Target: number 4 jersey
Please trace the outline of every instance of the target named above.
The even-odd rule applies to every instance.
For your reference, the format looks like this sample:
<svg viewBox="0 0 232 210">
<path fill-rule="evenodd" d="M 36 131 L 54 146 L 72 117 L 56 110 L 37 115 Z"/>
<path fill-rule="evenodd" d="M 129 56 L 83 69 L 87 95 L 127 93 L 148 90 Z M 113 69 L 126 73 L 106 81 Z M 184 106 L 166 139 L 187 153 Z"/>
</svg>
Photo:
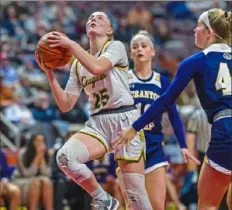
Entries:
<svg viewBox="0 0 232 210">
<path fill-rule="evenodd" d="M 90 73 L 76 60 L 72 64 L 70 75 L 65 91 L 73 95 L 79 96 L 80 92 L 84 89 L 89 98 L 89 101 L 91 105 L 89 110 L 91 115 L 96 114 L 100 111 L 104 109 L 115 109 L 124 106 L 128 106 L 133 105 L 134 102 L 129 88 L 128 77 L 128 59 L 124 45 L 119 41 L 107 41 L 103 46 L 101 50 L 97 53 L 95 57 L 103 56 L 107 58 L 111 61 L 113 68 L 101 75 L 94 75 Z"/>
</svg>

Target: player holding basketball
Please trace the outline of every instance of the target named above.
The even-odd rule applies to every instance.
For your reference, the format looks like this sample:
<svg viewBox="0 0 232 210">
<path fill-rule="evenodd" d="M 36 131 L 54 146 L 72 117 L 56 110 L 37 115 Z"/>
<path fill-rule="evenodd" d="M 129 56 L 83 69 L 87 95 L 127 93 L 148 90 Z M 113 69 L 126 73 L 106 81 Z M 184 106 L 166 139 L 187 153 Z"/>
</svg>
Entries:
<svg viewBox="0 0 232 210">
<path fill-rule="evenodd" d="M 196 46 L 204 50 L 191 56 L 180 63 L 176 76 L 174 80 L 169 87 L 161 97 L 157 99 L 139 119 L 133 123 L 132 127 L 123 132 L 122 136 L 113 143 L 113 147 L 117 148 L 131 140 L 137 131 L 144 127 L 167 109 L 175 100 L 191 79 L 194 79 L 195 84 L 200 102 L 208 117 L 208 121 L 212 124 L 211 139 L 201 171 L 199 179 L 198 188 L 199 199 L 198 204 L 198 210 L 208 210 L 218 209 L 223 196 L 230 185 L 232 172 L 232 94 L 231 88 L 232 78 L 232 64 L 231 42 L 231 31 L 232 17 L 231 12 L 227 12 L 220 9 L 210 9 L 202 14 L 199 18 L 197 27 L 195 29 L 195 42 Z M 228 197 L 227 201 L 231 203 L 231 198 Z M 229 192 L 227 196 L 232 196 Z"/>
<path fill-rule="evenodd" d="M 121 130 L 127 127 L 135 120 L 139 117 L 139 113 L 134 107 L 134 103 L 129 89 L 128 76 L 128 60 L 124 45 L 119 41 L 112 41 L 113 30 L 109 19 L 105 13 L 101 12 L 94 12 L 89 18 L 86 25 L 87 34 L 89 38 L 90 54 L 81 48 L 80 45 L 59 33 L 54 32 L 48 39 L 49 47 L 62 47 L 70 49 L 77 59 L 74 62 L 71 69 L 70 77 L 65 90 L 62 89 L 55 78 L 52 70 L 45 67 L 37 54 L 37 59 L 40 66 L 47 74 L 53 94 L 56 100 L 58 105 L 62 111 L 68 111 L 72 109 L 75 104 L 82 89 L 83 88 L 88 96 L 91 104 L 90 110 L 91 116 L 83 129 L 71 137 L 59 151 L 57 155 L 57 161 L 60 168 L 78 184 L 84 188 L 95 200 L 94 205 L 98 210 L 116 210 L 118 206 L 118 201 L 105 192 L 97 182 L 93 173 L 86 167 L 85 162 L 101 157 L 107 153 L 111 148 L 111 140 L 115 139 Z M 115 152 L 115 157 L 118 161 L 123 175 L 123 179 L 125 183 L 126 193 L 134 210 L 152 210 L 145 187 L 144 172 L 144 161 L 143 157 L 144 151 L 144 141 L 140 135 L 136 134 L 128 148 L 126 146 Z"/>
<path fill-rule="evenodd" d="M 157 99 L 169 86 L 169 82 L 167 78 L 152 70 L 152 59 L 155 54 L 154 46 L 152 40 L 146 31 L 139 31 L 132 39 L 130 45 L 131 56 L 134 62 L 134 69 L 129 71 L 129 82 L 135 104 L 140 113 L 143 114 L 153 101 Z M 144 132 L 146 141 L 146 151 L 145 174 L 146 187 L 153 209 L 160 210 L 165 210 L 166 188 L 166 167 L 169 165 L 165 157 L 162 144 L 163 137 L 161 121 L 163 116 L 159 116 L 144 128 Z M 182 123 L 177 111 L 175 103 L 168 110 L 169 118 L 179 142 L 184 159 L 191 158 L 197 163 L 198 162 L 189 152 L 186 145 Z M 121 176 L 118 171 L 119 180 Z M 178 209 L 182 208 L 181 203 Z"/>
</svg>

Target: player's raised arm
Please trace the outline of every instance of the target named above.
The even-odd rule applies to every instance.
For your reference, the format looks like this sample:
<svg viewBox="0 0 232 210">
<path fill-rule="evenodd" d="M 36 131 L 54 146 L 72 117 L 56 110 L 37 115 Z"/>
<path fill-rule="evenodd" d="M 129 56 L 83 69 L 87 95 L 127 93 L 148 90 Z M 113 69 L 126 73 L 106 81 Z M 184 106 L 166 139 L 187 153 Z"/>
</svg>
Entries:
<svg viewBox="0 0 232 210">
<path fill-rule="evenodd" d="M 51 87 L 52 93 L 57 103 L 57 104 L 62 112 L 66 112 L 72 109 L 74 106 L 78 98 L 78 95 L 72 93 L 66 92 L 62 89 L 57 80 L 54 74 L 52 69 L 47 69 L 49 68 L 45 67 L 43 63 L 40 59 L 37 53 L 34 55 L 36 56 L 36 60 L 41 69 L 45 72 L 49 81 L 49 83 Z M 74 62 L 71 69 L 71 73 L 69 74 L 73 75 L 71 79 L 71 75 L 69 81 L 69 85 L 71 82 L 70 80 L 72 80 L 72 84 L 74 83 L 73 77 L 77 77 L 76 76 L 73 72 L 75 71 L 76 67 L 76 62 Z"/>
</svg>

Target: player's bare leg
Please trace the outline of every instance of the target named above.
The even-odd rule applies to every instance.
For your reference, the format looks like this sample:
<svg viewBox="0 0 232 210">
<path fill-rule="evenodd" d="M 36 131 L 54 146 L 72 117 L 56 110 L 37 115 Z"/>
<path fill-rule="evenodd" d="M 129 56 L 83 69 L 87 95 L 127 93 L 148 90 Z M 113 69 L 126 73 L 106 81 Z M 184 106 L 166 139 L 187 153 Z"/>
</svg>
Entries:
<svg viewBox="0 0 232 210">
<path fill-rule="evenodd" d="M 227 196 L 227 203 L 229 210 L 232 210 L 232 184 L 231 182 Z M 232 183 L 232 176 L 231 177 L 231 181 Z"/>
<path fill-rule="evenodd" d="M 165 167 L 161 167 L 145 175 L 146 184 L 146 188 L 149 198 L 150 201 L 153 208 L 153 209 L 160 210 L 164 210 L 165 206 L 166 192 L 166 169 Z"/>
<path fill-rule="evenodd" d="M 222 173 L 216 170 L 209 165 L 205 162 L 204 162 L 201 170 L 198 185 L 198 197 L 199 195 L 198 204 L 198 210 L 216 210 L 218 209 L 222 199 L 227 190 L 230 183 L 230 176 Z"/>
</svg>

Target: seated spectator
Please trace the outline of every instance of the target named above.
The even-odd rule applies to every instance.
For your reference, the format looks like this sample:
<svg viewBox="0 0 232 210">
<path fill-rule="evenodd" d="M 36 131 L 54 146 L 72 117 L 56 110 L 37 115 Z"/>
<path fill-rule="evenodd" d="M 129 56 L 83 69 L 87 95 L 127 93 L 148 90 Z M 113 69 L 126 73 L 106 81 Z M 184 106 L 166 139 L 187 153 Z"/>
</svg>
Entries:
<svg viewBox="0 0 232 210">
<path fill-rule="evenodd" d="M 19 186 L 22 191 L 22 202 L 27 205 L 30 210 L 37 210 L 39 203 L 41 197 L 41 199 L 45 210 L 53 210 L 53 186 L 50 178 L 49 177 L 51 174 L 50 162 L 50 158 L 44 142 L 44 136 L 40 134 L 36 134 L 31 137 L 26 146 L 26 147 L 22 148 L 19 154 L 18 160 L 18 164 L 16 169 L 14 172 L 12 180 L 18 186 Z"/>
<path fill-rule="evenodd" d="M 34 117 L 37 121 L 50 122 L 54 120 L 58 120 L 59 118 L 59 116 L 57 110 L 50 106 L 49 97 L 47 93 L 45 92 L 39 92 L 36 99 L 36 103 L 34 109 L 33 107 L 32 112 Z"/>
<path fill-rule="evenodd" d="M 130 25 L 134 25 L 139 26 L 143 29 L 145 29 L 147 30 L 151 29 L 152 20 L 152 16 L 151 12 L 147 9 L 143 3 L 144 2 L 137 2 L 134 7 L 129 10 L 128 13 L 128 24 Z"/>
<path fill-rule="evenodd" d="M 26 83 L 29 83 L 31 87 L 35 87 L 41 89 L 47 89 L 48 85 L 49 85 L 46 78 L 45 74 L 37 68 L 33 62 L 33 57 L 29 56 L 24 56 L 22 59 L 22 64 L 18 69 L 18 73 L 19 77 L 24 79 L 27 78 L 28 82 Z M 22 83 L 22 80 L 21 81 Z"/>
<path fill-rule="evenodd" d="M 36 95 L 37 95 L 38 90 L 35 88 L 31 86 L 31 82 L 30 82 L 27 74 L 24 74 L 20 75 L 20 83 L 18 87 L 17 88 L 17 89 L 20 93 L 21 91 L 23 104 L 27 106 L 28 107 L 32 107 L 34 103 Z"/>
<path fill-rule="evenodd" d="M 22 130 L 28 129 L 35 124 L 35 121 L 30 110 L 23 104 L 23 100 L 22 93 L 17 91 L 14 91 L 13 96 L 13 103 L 5 108 L 3 111 L 5 116 L 13 123 L 18 126 L 19 129 Z"/>
<path fill-rule="evenodd" d="M 47 141 L 46 144 L 49 149 L 53 147 L 55 141 L 58 136 L 64 137 L 66 135 L 68 128 L 68 123 L 64 121 L 60 120 L 60 114 L 57 109 L 56 109 L 52 106 L 51 106 L 48 94 L 45 92 L 39 92 L 36 99 L 36 103 L 35 105 L 32 109 L 32 113 L 34 117 L 37 121 L 39 121 L 37 124 L 40 130 L 45 136 Z"/>
<path fill-rule="evenodd" d="M 20 201 L 21 195 L 20 188 L 11 182 L 10 181 L 11 174 L 10 169 L 7 163 L 6 158 L 4 153 L 0 150 L 0 191 L 0 199 L 6 199 L 9 203 L 9 210 L 13 210 L 18 209 L 16 208 L 20 206 L 21 199 Z"/>
<path fill-rule="evenodd" d="M 3 77 L 4 76 L 0 75 L 0 87 L 1 93 L 0 102 L 0 106 L 1 108 L 11 104 L 12 103 L 13 93 L 13 89 L 12 87 L 8 87 L 3 85 Z"/>
<path fill-rule="evenodd" d="M 2 85 L 5 87 L 13 88 L 17 86 L 19 81 L 18 75 L 15 68 L 11 65 L 9 60 L 8 53 L 6 52 L 1 52 L 0 56 L 1 60 L 0 73 L 3 78 L 2 79 Z"/>
</svg>

